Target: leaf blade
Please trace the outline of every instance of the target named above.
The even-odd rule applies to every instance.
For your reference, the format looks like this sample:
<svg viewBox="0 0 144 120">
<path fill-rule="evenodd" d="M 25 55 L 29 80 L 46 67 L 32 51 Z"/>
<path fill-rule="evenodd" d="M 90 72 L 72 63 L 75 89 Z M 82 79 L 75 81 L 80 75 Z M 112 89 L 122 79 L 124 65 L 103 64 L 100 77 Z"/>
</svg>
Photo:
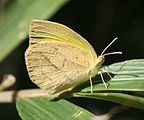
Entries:
<svg viewBox="0 0 144 120">
<path fill-rule="evenodd" d="M 0 37 L 1 35 L 0 42 L 0 61 L 1 61 L 15 48 L 27 37 L 28 33 L 28 28 L 30 23 L 32 19 L 45 19 L 49 18 L 65 4 L 69 0 L 43 0 L 41 1 L 37 0 L 33 1 L 33 0 L 24 1 L 20 1 L 14 0 L 16 1 L 12 1 L 10 6 L 6 9 L 4 15 L 5 13 L 4 19 L 0 24 L 1 29 L 0 30 Z"/>
<path fill-rule="evenodd" d="M 136 108 L 143 109 L 144 111 L 144 98 L 136 96 L 126 94 L 122 93 L 75 93 L 74 96 L 77 97 L 84 97 L 96 99 L 105 100 L 113 102 L 118 103 L 125 105 L 131 106 Z"/>
<path fill-rule="evenodd" d="M 94 116 L 93 114 L 71 103 L 63 99 L 58 100 L 54 101 L 51 100 L 45 97 L 34 97 L 36 98 L 21 99 L 17 99 L 16 105 L 17 103 L 17 109 L 19 113 L 19 114 L 23 120 L 42 120 L 46 119 L 57 120 L 61 120 L 65 119 L 70 120 L 76 120 L 74 119 L 80 120 L 84 120 L 82 119 L 88 120 L 93 118 Z"/>
<path fill-rule="evenodd" d="M 98 75 L 94 78 L 93 79 L 93 91 L 95 92 L 104 91 L 109 91 L 107 92 L 114 91 L 120 92 L 123 91 L 144 91 L 144 59 L 138 59 L 136 60 L 132 60 L 121 62 L 115 63 L 108 66 L 102 68 L 102 72 L 104 79 L 106 82 L 108 86 L 108 88 L 107 90 L 102 82 L 100 75 Z M 90 92 L 91 90 L 90 86 L 89 85 L 89 81 L 86 83 L 82 84 L 75 88 L 76 89 L 80 90 L 82 92 Z M 112 78 L 109 77 L 106 72 L 110 72 Z M 136 68 L 138 69 L 135 69 Z M 115 72 L 116 71 L 118 72 Z"/>
</svg>

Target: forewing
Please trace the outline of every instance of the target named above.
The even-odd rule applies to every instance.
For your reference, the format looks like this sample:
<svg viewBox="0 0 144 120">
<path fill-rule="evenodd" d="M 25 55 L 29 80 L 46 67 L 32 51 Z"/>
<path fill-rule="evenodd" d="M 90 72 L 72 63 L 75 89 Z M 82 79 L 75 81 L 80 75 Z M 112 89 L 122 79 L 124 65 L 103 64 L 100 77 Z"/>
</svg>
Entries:
<svg viewBox="0 0 144 120">
<path fill-rule="evenodd" d="M 57 41 L 59 41 L 70 44 L 75 46 L 79 46 L 82 49 L 90 54 L 94 58 L 92 59 L 93 63 L 91 64 L 95 63 L 95 61 L 97 57 L 97 56 L 93 48 L 88 42 L 87 40 L 86 40 L 78 34 L 66 26 L 55 22 L 39 20 L 33 20 L 30 27 L 30 31 L 29 36 L 30 34 L 30 44 L 37 44 L 39 42 L 43 42 L 54 41 L 52 40 Z"/>
</svg>

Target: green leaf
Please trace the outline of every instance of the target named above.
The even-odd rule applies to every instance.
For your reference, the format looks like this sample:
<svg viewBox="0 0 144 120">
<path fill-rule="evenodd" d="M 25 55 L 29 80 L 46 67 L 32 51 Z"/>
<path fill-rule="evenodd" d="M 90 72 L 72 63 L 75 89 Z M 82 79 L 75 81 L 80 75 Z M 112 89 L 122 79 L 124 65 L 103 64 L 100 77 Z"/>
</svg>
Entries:
<svg viewBox="0 0 144 120">
<path fill-rule="evenodd" d="M 114 74 L 123 75 L 135 76 L 136 78 L 136 76 L 139 77 L 141 76 L 144 77 L 144 59 L 132 59 L 134 60 L 129 60 L 122 62 L 115 63 L 108 66 L 109 67 L 104 67 L 103 70 L 104 72 L 105 70 L 110 72 Z"/>
<path fill-rule="evenodd" d="M 114 91 L 118 92 L 125 91 L 144 91 L 144 59 L 139 59 L 135 60 L 130 60 L 122 62 L 115 63 L 111 65 L 103 67 L 101 70 L 103 73 L 104 79 L 107 84 L 108 88 L 107 90 L 102 82 L 101 78 L 98 74 L 93 80 L 93 90 L 94 92 L 103 91 L 108 91 L 106 92 Z M 75 88 L 76 89 L 81 89 L 81 92 L 90 92 L 90 86 L 86 86 L 90 83 L 85 83 L 87 84 L 83 84 Z M 106 72 L 108 72 L 110 73 L 112 78 L 110 78 Z"/>
<path fill-rule="evenodd" d="M 69 1 L 67 0 L 15 0 L 11 1 L 9 6 L 1 12 L 4 12 L 3 21 L 1 21 L 0 26 L 0 61 L 1 61 L 15 48 L 27 37 L 28 33 L 28 28 L 30 23 L 32 19 L 47 19 L 51 17 L 53 15 L 67 2 Z"/>
<path fill-rule="evenodd" d="M 82 97 L 89 98 L 98 99 L 105 100 L 118 103 L 125 105 L 131 106 L 136 108 L 143 109 L 144 111 L 144 98 L 136 96 L 126 94 L 120 93 L 75 93 L 74 96 L 77 97 Z"/>
<path fill-rule="evenodd" d="M 73 96 L 76 97 L 85 97 L 89 98 L 105 100 L 114 102 L 127 105 L 141 109 L 144 109 L 144 59 L 137 59 L 135 60 L 130 60 L 113 64 L 102 68 L 101 71 L 102 71 L 105 77 L 104 78 L 105 81 L 107 81 L 108 88 L 107 91 L 102 82 L 100 82 L 100 76 L 95 77 L 93 81 L 94 81 L 93 88 L 93 93 L 89 93 L 91 92 L 90 86 L 85 86 L 88 84 L 83 84 L 74 89 L 77 91 L 79 90 L 79 92 L 77 92 L 73 93 Z M 110 72 L 112 77 L 111 79 L 107 74 L 104 74 L 106 72 Z"/>
<path fill-rule="evenodd" d="M 71 103 L 63 99 L 55 100 L 51 100 L 45 97 L 35 97 L 33 98 L 22 99 L 18 98 L 16 103 L 19 114 L 23 120 L 89 120 L 93 118 L 94 116 L 93 114 Z"/>
</svg>

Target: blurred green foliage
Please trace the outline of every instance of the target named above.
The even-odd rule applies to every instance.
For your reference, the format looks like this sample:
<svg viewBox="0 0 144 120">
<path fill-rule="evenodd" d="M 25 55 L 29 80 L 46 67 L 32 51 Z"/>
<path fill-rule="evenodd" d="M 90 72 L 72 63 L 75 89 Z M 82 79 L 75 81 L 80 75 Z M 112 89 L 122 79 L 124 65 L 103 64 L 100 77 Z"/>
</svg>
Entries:
<svg viewBox="0 0 144 120">
<path fill-rule="evenodd" d="M 0 23 L 0 61 L 1 61 L 13 50 L 27 37 L 29 25 L 32 19 L 47 19 L 51 17 L 69 0 L 40 0 L 42 1 L 36 0 L 14 0 L 12 1 L 7 1 L 11 3 L 6 6 L 3 2 L 3 7 L 2 7 L 0 12 L 1 16 Z M 2 2 L 1 3 L 2 5 Z"/>
</svg>

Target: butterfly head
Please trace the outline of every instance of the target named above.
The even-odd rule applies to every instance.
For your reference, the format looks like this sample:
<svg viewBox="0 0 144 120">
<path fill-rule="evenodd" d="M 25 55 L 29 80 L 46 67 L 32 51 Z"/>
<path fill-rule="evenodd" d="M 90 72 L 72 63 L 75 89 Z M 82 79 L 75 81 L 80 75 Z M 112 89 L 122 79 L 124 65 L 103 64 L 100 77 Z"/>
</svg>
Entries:
<svg viewBox="0 0 144 120">
<path fill-rule="evenodd" d="M 95 63 L 94 67 L 93 65 L 89 72 L 89 76 L 94 77 L 96 75 L 97 75 L 98 72 L 105 60 L 105 57 L 101 55 L 99 56 L 98 56 L 95 62 Z"/>
<path fill-rule="evenodd" d="M 109 45 L 108 43 L 108 45 L 102 52 L 100 56 L 99 55 L 95 61 L 94 67 L 93 65 L 89 72 L 89 75 L 93 77 L 96 75 L 97 75 L 98 72 L 105 60 L 105 56 L 113 54 L 122 54 L 122 52 L 117 51 L 119 52 L 112 52 L 104 54 L 107 49 L 119 38 L 116 37 L 112 42 L 111 41 Z"/>
</svg>

